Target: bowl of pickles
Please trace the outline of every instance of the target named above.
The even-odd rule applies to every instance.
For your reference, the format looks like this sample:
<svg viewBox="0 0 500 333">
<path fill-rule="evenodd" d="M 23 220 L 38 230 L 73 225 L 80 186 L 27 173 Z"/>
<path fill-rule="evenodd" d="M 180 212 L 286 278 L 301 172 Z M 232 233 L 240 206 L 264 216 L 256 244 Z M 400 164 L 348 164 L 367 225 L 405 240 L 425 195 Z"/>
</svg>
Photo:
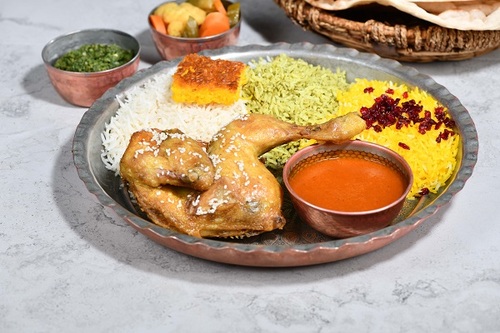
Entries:
<svg viewBox="0 0 500 333">
<path fill-rule="evenodd" d="M 155 46 L 162 59 L 170 60 L 207 49 L 216 49 L 236 44 L 239 37 L 241 25 L 241 12 L 240 3 L 223 0 L 187 0 L 183 1 L 167 1 L 155 7 L 148 15 L 148 22 Z"/>
</svg>

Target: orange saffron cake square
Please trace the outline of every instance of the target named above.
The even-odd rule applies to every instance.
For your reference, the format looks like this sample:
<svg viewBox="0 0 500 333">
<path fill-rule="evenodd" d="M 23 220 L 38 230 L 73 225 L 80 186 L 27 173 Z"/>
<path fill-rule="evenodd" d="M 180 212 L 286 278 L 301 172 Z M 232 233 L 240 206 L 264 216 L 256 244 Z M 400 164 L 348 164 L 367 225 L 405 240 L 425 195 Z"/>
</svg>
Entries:
<svg viewBox="0 0 500 333">
<path fill-rule="evenodd" d="M 196 54 L 189 54 L 180 62 L 173 77 L 172 88 L 172 99 L 178 103 L 196 104 L 201 105 L 215 104 L 230 105 L 236 102 L 240 98 L 242 85 L 247 82 L 247 77 L 246 73 L 247 67 L 244 63 L 240 62 L 218 59 L 214 59 Z"/>
</svg>

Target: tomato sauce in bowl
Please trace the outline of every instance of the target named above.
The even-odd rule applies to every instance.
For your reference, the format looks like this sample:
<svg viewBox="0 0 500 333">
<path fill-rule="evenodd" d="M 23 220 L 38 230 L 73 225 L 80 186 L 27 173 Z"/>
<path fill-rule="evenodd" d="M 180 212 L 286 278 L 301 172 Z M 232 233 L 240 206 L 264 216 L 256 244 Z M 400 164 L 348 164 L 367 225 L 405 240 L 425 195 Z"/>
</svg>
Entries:
<svg viewBox="0 0 500 333">
<path fill-rule="evenodd" d="M 314 205 L 328 209 L 350 212 L 374 210 L 390 204 L 398 199 L 405 192 L 406 181 L 398 171 L 388 165 L 356 156 L 344 156 L 344 157 L 321 160 L 311 164 L 297 172 L 290 180 L 290 185 L 300 197 Z"/>
<path fill-rule="evenodd" d="M 388 226 L 399 214 L 413 183 L 413 176 L 410 166 L 400 155 L 389 149 L 373 143 L 356 140 L 341 145 L 327 144 L 314 145 L 303 149 L 294 154 L 285 165 L 283 172 L 283 180 L 298 215 L 316 230 L 333 237 L 342 238 L 369 233 Z"/>
</svg>

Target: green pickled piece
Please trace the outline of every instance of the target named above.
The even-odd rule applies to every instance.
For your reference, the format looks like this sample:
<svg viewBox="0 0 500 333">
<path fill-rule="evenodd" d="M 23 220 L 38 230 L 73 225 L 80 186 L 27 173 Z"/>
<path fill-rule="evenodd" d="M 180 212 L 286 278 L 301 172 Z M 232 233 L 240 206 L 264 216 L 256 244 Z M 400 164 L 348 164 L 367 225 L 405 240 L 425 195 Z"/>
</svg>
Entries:
<svg viewBox="0 0 500 333">
<path fill-rule="evenodd" d="M 193 5 L 206 11 L 212 11 L 214 7 L 213 2 L 213 0 L 186 0 Z"/>
<path fill-rule="evenodd" d="M 239 22 L 240 18 L 240 3 L 234 3 L 230 5 L 229 5 L 227 9 L 227 15 L 229 19 L 230 23 L 230 27 L 232 27 L 236 25 Z"/>
<path fill-rule="evenodd" d="M 183 37 L 194 38 L 200 37 L 199 36 L 199 28 L 197 22 L 193 17 L 189 16 L 187 21 L 186 26 L 183 32 Z"/>
</svg>

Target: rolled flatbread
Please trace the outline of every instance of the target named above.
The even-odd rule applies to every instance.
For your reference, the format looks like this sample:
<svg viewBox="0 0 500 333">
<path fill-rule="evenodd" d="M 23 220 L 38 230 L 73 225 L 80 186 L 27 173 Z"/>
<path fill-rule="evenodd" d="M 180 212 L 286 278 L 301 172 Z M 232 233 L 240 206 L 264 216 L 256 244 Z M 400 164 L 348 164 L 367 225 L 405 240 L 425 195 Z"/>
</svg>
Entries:
<svg viewBox="0 0 500 333">
<path fill-rule="evenodd" d="M 343 10 L 358 6 L 370 4 L 379 4 L 383 6 L 391 6 L 401 11 L 421 19 L 446 28 L 462 30 L 500 30 L 500 0 L 457 0 L 453 1 L 425 0 L 305 0 L 310 4 L 315 7 L 330 11 L 334 11 Z"/>
</svg>

